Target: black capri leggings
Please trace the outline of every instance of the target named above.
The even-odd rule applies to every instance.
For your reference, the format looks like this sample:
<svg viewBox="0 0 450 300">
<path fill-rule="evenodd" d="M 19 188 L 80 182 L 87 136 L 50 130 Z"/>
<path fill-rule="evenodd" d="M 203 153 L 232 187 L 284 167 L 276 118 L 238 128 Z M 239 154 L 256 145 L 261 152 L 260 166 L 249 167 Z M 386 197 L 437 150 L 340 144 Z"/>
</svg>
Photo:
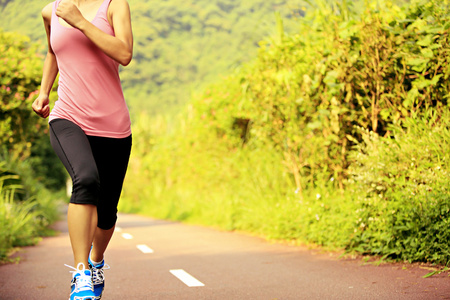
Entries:
<svg viewBox="0 0 450 300">
<path fill-rule="evenodd" d="M 87 136 L 80 127 L 72 122 L 64 119 L 58 119 L 50 121 L 50 139 L 52 147 L 64 165 L 72 179 L 73 185 L 72 195 L 70 201 L 71 203 L 82 204 L 91 204 L 97 206 L 98 220 L 98 227 L 105 230 L 111 229 L 115 225 L 117 218 L 117 208 L 128 164 L 132 143 L 132 139 L 131 135 L 125 138 L 112 138 L 92 136 Z"/>
</svg>

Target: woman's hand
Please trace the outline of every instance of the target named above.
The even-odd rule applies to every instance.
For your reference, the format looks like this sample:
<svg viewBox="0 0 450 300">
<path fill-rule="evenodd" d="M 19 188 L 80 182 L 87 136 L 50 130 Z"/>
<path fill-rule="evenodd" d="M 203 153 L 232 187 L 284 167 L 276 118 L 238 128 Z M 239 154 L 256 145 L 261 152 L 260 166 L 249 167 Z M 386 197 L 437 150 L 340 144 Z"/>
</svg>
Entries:
<svg viewBox="0 0 450 300">
<path fill-rule="evenodd" d="M 50 112 L 49 103 L 49 99 L 47 95 L 39 95 L 37 99 L 33 102 L 32 107 L 32 108 L 36 114 L 43 118 L 47 118 L 48 117 Z"/>
<path fill-rule="evenodd" d="M 61 18 L 74 28 L 79 28 L 82 23 L 86 21 L 86 20 L 81 13 L 76 5 L 74 4 L 69 0 L 62 0 L 57 7 L 56 11 L 56 15 Z"/>
</svg>

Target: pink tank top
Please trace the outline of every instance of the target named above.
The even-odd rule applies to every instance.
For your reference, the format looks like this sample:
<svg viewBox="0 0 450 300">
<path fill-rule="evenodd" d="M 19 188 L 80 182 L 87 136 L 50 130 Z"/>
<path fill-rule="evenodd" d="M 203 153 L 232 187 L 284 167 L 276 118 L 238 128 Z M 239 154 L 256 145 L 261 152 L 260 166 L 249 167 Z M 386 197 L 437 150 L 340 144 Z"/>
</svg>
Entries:
<svg viewBox="0 0 450 300">
<path fill-rule="evenodd" d="M 57 6 L 61 0 L 54 1 L 51 23 L 51 30 L 50 43 L 55 54 L 60 74 L 58 92 L 58 99 L 50 114 L 49 121 L 60 118 L 69 120 L 81 127 L 84 132 L 88 135 L 117 138 L 124 138 L 131 134 L 129 111 L 125 102 L 119 76 L 119 64 L 105 54 L 78 29 L 66 27 L 60 24 L 59 19 L 55 13 Z M 107 20 L 107 11 L 111 0 L 105 0 L 91 23 L 106 33 L 114 36 L 114 31 Z"/>
</svg>

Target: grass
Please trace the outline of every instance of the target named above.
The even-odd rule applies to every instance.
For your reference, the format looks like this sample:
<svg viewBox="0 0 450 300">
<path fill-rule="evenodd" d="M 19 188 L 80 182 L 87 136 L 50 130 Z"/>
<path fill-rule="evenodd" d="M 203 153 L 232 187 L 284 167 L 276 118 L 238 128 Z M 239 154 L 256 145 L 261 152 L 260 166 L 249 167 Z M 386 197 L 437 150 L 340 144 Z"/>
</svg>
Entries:
<svg viewBox="0 0 450 300">
<path fill-rule="evenodd" d="M 4 175 L 0 177 L 0 262 L 6 262 L 10 261 L 9 256 L 16 247 L 35 245 L 39 241 L 41 236 L 51 235 L 52 231 L 47 227 L 51 224 L 58 218 L 58 209 L 59 201 L 55 201 L 56 196 L 45 190 L 41 190 L 34 195 L 23 199 L 24 189 L 24 185 L 18 184 L 21 178 L 17 175 Z"/>
<path fill-rule="evenodd" d="M 299 194 L 291 174 L 287 172 L 283 164 L 283 158 L 276 149 L 248 144 L 244 146 L 232 147 L 233 142 L 206 132 L 196 133 L 187 121 L 178 133 L 164 121 L 152 122 L 147 119 L 144 124 L 137 120 L 134 130 L 134 147 L 120 205 L 120 211 L 139 213 L 154 217 L 210 226 L 222 229 L 243 231 L 270 239 L 289 241 L 302 244 L 317 245 L 330 249 L 345 249 L 350 253 L 376 256 L 382 259 L 415 262 L 426 262 L 442 266 L 449 260 L 448 231 L 448 214 L 450 207 L 448 188 L 448 125 L 450 121 L 450 113 L 442 112 L 425 117 L 408 120 L 403 127 L 392 128 L 392 136 L 380 137 L 368 132 L 363 142 L 355 149 L 349 178 L 344 189 L 337 188 L 332 178 L 327 182 L 321 182 L 303 186 L 303 195 Z M 410 167 L 414 157 L 414 168 Z"/>
</svg>

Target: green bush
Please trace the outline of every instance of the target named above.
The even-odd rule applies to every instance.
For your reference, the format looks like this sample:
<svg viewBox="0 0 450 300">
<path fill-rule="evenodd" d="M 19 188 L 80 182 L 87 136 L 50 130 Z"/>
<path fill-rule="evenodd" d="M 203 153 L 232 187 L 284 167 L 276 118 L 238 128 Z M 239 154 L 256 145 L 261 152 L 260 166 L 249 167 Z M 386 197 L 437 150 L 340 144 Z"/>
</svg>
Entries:
<svg viewBox="0 0 450 300">
<path fill-rule="evenodd" d="M 404 127 L 396 126 L 391 127 L 392 136 L 380 137 L 375 134 L 366 132 L 363 133 L 364 140 L 353 153 L 354 161 L 350 169 L 360 204 L 358 226 L 348 248 L 360 252 L 381 255 L 387 257 L 412 261 L 428 261 L 443 264 L 450 260 L 450 247 L 447 242 L 450 235 L 448 228 L 450 220 L 450 154 L 448 150 L 450 146 L 450 114 L 447 107 L 437 111 L 431 110 L 422 118 L 410 118 L 404 121 Z"/>
<path fill-rule="evenodd" d="M 31 44 L 28 37 L 16 34 L 3 32 L 0 29 L 0 51 L 2 55 L 0 67 L 0 127 L 2 134 L 0 138 L 1 147 L 11 152 L 14 152 L 18 159 L 24 159 L 29 156 L 32 143 L 36 137 L 39 130 L 43 127 L 44 121 L 38 119 L 30 108 L 39 87 L 42 69 L 41 60 L 37 55 L 37 45 Z"/>
<path fill-rule="evenodd" d="M 42 74 L 42 58 L 37 53 L 38 45 L 30 42 L 29 37 L 13 33 L 4 32 L 0 30 L 0 51 L 2 55 L 0 67 L 0 128 L 2 132 L 0 139 L 0 153 L 6 152 L 11 160 L 22 161 L 28 160 L 32 166 L 35 176 L 49 189 L 58 190 L 64 187 L 67 174 L 59 160 L 52 150 L 49 142 L 47 121 L 37 116 L 31 109 L 31 104 L 37 96 Z M 51 99 L 55 98 L 55 90 L 51 94 Z"/>
</svg>

